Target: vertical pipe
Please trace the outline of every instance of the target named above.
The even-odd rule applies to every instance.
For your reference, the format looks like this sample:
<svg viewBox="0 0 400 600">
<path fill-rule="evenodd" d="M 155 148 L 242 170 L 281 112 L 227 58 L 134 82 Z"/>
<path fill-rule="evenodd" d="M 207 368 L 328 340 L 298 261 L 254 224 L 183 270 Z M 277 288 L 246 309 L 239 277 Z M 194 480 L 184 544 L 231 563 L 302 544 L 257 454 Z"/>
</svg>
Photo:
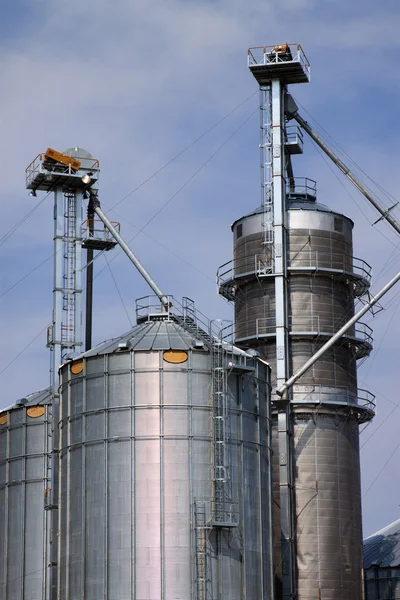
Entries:
<svg viewBox="0 0 400 600">
<path fill-rule="evenodd" d="M 74 351 L 82 345 L 82 235 L 81 231 L 83 216 L 83 195 L 81 190 L 76 190 L 75 195 L 75 273 L 74 279 L 75 283 L 74 298 L 75 303 L 74 312 Z"/>
<path fill-rule="evenodd" d="M 135 362 L 135 352 L 130 352 L 130 388 L 131 398 L 131 488 L 133 492 L 131 495 L 131 546 L 132 550 L 131 557 L 131 592 L 132 596 L 131 600 L 137 600 L 136 587 L 136 516 L 136 503 L 135 501 L 137 493 L 136 476 L 135 460 L 136 454 L 136 426 L 135 428 L 136 420 L 135 403 L 136 399 Z"/>
<path fill-rule="evenodd" d="M 52 333 L 53 337 L 52 348 L 51 377 L 51 384 L 54 396 L 58 397 L 58 368 L 62 361 L 62 325 L 63 303 L 63 248 L 64 226 L 64 195 L 61 189 L 57 188 L 54 193 L 54 277 L 53 300 L 53 317 L 52 321 L 53 329 Z"/>
<path fill-rule="evenodd" d="M 288 323 L 287 261 L 286 252 L 287 248 L 286 231 L 286 192 L 283 135 L 284 117 L 283 87 L 280 79 L 274 79 L 272 83 L 272 169 L 273 195 L 274 239 L 275 306 L 276 328 L 276 367 L 277 387 L 283 385 L 288 376 L 289 346 Z M 293 598 L 295 588 L 296 560 L 294 548 L 294 502 L 292 468 L 291 406 L 288 402 L 278 407 L 279 478 L 280 496 L 282 582 L 283 600 Z"/>
<path fill-rule="evenodd" d="M 272 167 L 273 199 L 274 239 L 274 261 L 275 283 L 276 317 L 277 380 L 277 388 L 287 379 L 288 349 L 287 322 L 286 257 L 286 220 L 284 162 L 284 153 L 282 127 L 284 122 L 283 109 L 283 90 L 280 80 L 272 80 L 272 144 L 273 148 Z"/>
<path fill-rule="evenodd" d="M 105 409 L 104 414 L 103 444 L 104 452 L 104 521 L 105 525 L 104 529 L 103 546 L 103 588 L 104 592 L 103 596 L 104 600 L 108 599 L 109 592 L 108 581 L 108 560 L 107 562 L 109 543 L 108 545 L 109 531 L 109 513 L 110 515 L 108 498 L 109 494 L 108 485 L 109 461 L 109 450 L 108 446 L 109 430 L 108 426 L 109 410 L 109 357 L 105 354 L 104 359 L 105 368 L 104 371 L 104 388 L 105 400 L 104 405 Z"/>
<path fill-rule="evenodd" d="M 159 474 L 160 478 L 160 600 L 167 600 L 165 585 L 165 500 L 164 495 L 165 491 L 164 484 L 164 374 L 162 362 L 162 352 L 159 352 L 159 392 L 160 398 L 159 402 L 160 418 L 160 433 L 159 437 L 160 451 L 160 470 Z"/>
<path fill-rule="evenodd" d="M 88 247 L 86 253 L 87 261 L 86 268 L 86 299 L 85 322 L 85 351 L 91 350 L 92 345 L 92 325 L 93 303 L 93 260 L 94 252 L 92 247 Z M 89 238 L 93 237 L 94 229 L 94 209 L 88 208 L 87 219 L 88 217 L 88 228 Z"/>
<path fill-rule="evenodd" d="M 23 418 L 24 422 L 24 426 L 21 431 L 22 439 L 22 469 L 21 476 L 22 480 L 21 491 L 21 507 L 23 512 L 21 520 L 21 541 L 22 545 L 21 560 L 21 581 L 20 590 L 21 598 L 25 599 L 27 590 L 26 589 L 26 554 L 27 550 L 26 535 L 27 516 L 26 503 L 26 474 L 27 452 L 27 423 L 28 417 L 26 408 L 23 409 L 24 414 Z"/>
</svg>

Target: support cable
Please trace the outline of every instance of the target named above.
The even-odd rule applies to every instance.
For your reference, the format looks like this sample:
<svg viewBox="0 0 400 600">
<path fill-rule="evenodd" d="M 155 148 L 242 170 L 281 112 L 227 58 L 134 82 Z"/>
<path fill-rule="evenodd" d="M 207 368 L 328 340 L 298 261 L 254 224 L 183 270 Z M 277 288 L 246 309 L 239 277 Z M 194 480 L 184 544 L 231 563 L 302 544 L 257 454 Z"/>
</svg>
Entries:
<svg viewBox="0 0 400 600">
<path fill-rule="evenodd" d="M 219 125 L 246 103 L 253 97 L 258 93 L 258 90 L 249 96 L 230 111 L 226 115 L 220 119 L 192 142 L 182 150 L 178 153 L 166 163 L 132 190 L 108 210 L 114 210 L 116 206 L 117 206 L 123 202 L 160 173 L 164 170 L 177 159 L 181 156 L 212 131 Z"/>
<path fill-rule="evenodd" d="M 126 305 L 124 301 L 119 287 L 106 255 L 104 255 L 105 260 L 111 276 L 117 291 L 119 297 L 131 327 L 133 326 L 133 324 L 128 311 Z"/>
<path fill-rule="evenodd" d="M 48 327 L 47 323 L 44 328 L 42 328 L 39 332 L 16 356 L 0 371 L 0 375 L 1 375 L 19 358 L 34 342 L 38 339 L 40 335 L 46 331 Z"/>
<path fill-rule="evenodd" d="M 201 165 L 178 189 L 156 212 L 137 232 L 127 243 L 129 244 L 141 233 L 179 194 L 211 161 L 229 142 L 239 131 L 254 115 L 260 109 L 256 108 L 235 130 L 211 155 L 208 159 L 201 164 Z M 110 263 L 116 259 L 120 255 L 122 251 L 116 252 L 110 261 Z M 105 267 L 96 274 L 95 278 L 96 278 L 108 267 Z"/>
<path fill-rule="evenodd" d="M 324 133 L 331 142 L 336 148 L 340 152 L 372 183 L 386 196 L 388 200 L 396 202 L 396 198 L 386 190 L 366 172 L 362 168 L 344 149 L 329 133 L 305 107 L 295 99 L 296 103 L 301 107 Z"/>
<path fill-rule="evenodd" d="M 50 192 L 44 196 L 37 205 L 36 205 L 23 217 L 1 238 L 0 239 L 0 247 L 18 230 L 20 226 L 22 226 L 25 221 L 30 217 L 49 196 Z"/>
</svg>

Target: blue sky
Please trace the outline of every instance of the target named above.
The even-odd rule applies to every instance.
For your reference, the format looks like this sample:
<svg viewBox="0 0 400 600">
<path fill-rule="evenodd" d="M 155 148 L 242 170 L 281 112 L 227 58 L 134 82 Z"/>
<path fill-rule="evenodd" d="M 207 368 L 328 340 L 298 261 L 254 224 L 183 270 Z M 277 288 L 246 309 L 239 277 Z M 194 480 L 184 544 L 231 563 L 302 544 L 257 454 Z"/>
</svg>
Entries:
<svg viewBox="0 0 400 600">
<path fill-rule="evenodd" d="M 112 206 L 258 89 L 246 66 L 247 47 L 288 41 L 301 43 L 311 63 L 312 83 L 294 88 L 292 94 L 374 180 L 396 198 L 398 191 L 398 113 L 400 86 L 398 63 L 400 14 L 397 2 L 306 0 L 217 0 L 211 1 L 145 0 L 92 0 L 58 3 L 47 0 L 7 3 L 0 22 L 0 121 L 2 134 L 0 239 L 39 199 L 29 197 L 24 186 L 24 170 L 34 157 L 49 146 L 61 150 L 78 144 L 101 160 L 100 188 L 103 205 Z M 170 198 L 249 116 L 249 120 L 149 226 L 131 244 L 165 292 L 194 298 L 200 310 L 211 317 L 231 317 L 230 307 L 216 295 L 215 269 L 231 257 L 231 222 L 260 203 L 257 93 L 227 119 L 122 204 L 110 217 L 121 222 L 122 231 L 127 240 Z M 390 458 L 397 445 L 399 343 L 399 305 L 395 290 L 383 303 L 389 307 L 374 320 L 375 351 L 359 370 L 359 384 L 377 394 L 377 417 L 361 436 L 365 534 L 369 534 L 399 517 L 400 498 L 397 471 L 400 450 Z M 47 385 L 49 357 L 43 332 L 8 368 L 8 364 L 51 321 L 51 259 L 1 298 L 1 391 L 0 406 Z M 317 179 L 319 200 L 354 219 L 355 255 L 372 264 L 377 291 L 398 267 L 398 240 L 386 225 L 370 226 L 376 217 L 361 196 L 327 166 L 311 144 L 306 144 L 306 154 L 295 163 L 296 174 Z M 49 197 L 0 249 L 0 295 L 52 254 L 52 203 Z M 95 281 L 95 342 L 125 331 L 130 325 L 107 268 Z M 135 300 L 149 291 L 123 256 L 112 261 L 112 268 L 132 320 Z M 96 264 L 97 273 L 106 264 L 102 256 Z M 383 270 L 394 249 L 390 265 Z"/>
</svg>

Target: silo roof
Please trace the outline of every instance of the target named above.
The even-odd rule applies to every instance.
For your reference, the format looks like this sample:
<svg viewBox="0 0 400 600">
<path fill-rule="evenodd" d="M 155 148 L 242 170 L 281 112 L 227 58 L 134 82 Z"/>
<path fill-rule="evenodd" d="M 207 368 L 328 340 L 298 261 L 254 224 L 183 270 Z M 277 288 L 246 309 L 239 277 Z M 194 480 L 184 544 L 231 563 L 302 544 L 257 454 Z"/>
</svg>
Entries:
<svg viewBox="0 0 400 600">
<path fill-rule="evenodd" d="M 201 349 L 210 339 L 207 333 L 204 331 L 200 334 L 188 331 L 178 322 L 172 319 L 155 319 L 140 323 L 132 329 L 120 336 L 103 342 L 81 355 L 81 357 L 88 357 L 113 353 L 121 348 L 119 344 L 127 344 L 127 349 L 139 351 L 178 350 Z M 236 355 L 241 355 L 251 357 L 254 355 L 227 343 L 225 343 L 226 350 Z"/>
<path fill-rule="evenodd" d="M 192 348 L 195 342 L 194 337 L 185 330 L 176 322 L 169 320 L 151 320 L 137 325 L 132 329 L 118 337 L 103 342 L 83 354 L 86 357 L 112 353 L 118 350 L 120 344 L 128 344 L 130 349 L 143 351 L 176 349 L 177 350 L 186 350 Z"/>
<path fill-rule="evenodd" d="M 288 206 L 288 210 L 296 210 L 315 211 L 328 213 L 339 216 L 350 221 L 354 227 L 353 221 L 349 217 L 331 209 L 327 206 L 321 203 L 311 200 L 301 199 L 291 200 Z M 231 227 L 232 231 L 236 223 L 243 219 L 254 215 L 261 214 L 264 212 L 263 206 L 259 206 L 249 213 L 235 220 Z"/>
<path fill-rule="evenodd" d="M 30 394 L 25 397 L 18 400 L 13 404 L 0 410 L 0 412 L 5 412 L 17 408 L 41 405 L 49 404 L 52 400 L 51 388 L 47 388 Z"/>
<path fill-rule="evenodd" d="M 364 560 L 364 569 L 368 569 L 372 566 L 389 567 L 396 567 L 400 565 L 400 518 L 394 522 L 365 539 L 363 544 Z"/>
</svg>

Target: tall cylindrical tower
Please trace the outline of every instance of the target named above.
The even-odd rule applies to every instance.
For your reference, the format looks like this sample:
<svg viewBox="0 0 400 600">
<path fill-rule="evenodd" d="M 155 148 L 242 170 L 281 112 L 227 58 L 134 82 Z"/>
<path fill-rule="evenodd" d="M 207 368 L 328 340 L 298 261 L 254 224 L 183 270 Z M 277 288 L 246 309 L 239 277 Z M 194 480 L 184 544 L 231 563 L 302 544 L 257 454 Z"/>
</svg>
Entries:
<svg viewBox="0 0 400 600">
<path fill-rule="evenodd" d="M 144 600 L 210 600 L 218 597 L 233 600 L 269 600 L 272 596 L 270 419 L 269 404 L 269 367 L 260 359 L 214 338 L 198 327 L 195 312 L 179 314 L 170 312 L 146 314 L 128 334 L 102 344 L 60 368 L 60 549 L 59 590 L 60 598 L 96 600 L 100 597 L 110 600 L 133 598 Z"/>
<path fill-rule="evenodd" d="M 257 349 L 272 367 L 272 389 L 279 386 L 314 354 L 354 313 L 354 299 L 368 291 L 371 270 L 366 263 L 353 257 L 351 220 L 316 202 L 316 182 L 292 177 L 291 155 L 302 152 L 301 131 L 288 129 L 284 116 L 285 84 L 293 82 L 296 69 L 298 82 L 302 56 L 298 47 L 293 49 L 286 45 L 264 50 L 254 73 L 261 86 L 261 139 L 263 195 L 261 207 L 237 220 L 232 227 L 234 238 L 234 259 L 219 269 L 220 292 L 235 305 L 235 343 L 241 347 Z M 302 377 L 291 390 L 290 404 L 283 407 L 276 396 L 273 412 L 274 460 L 274 479 L 275 565 L 277 598 L 298 598 L 304 600 L 362 600 L 362 537 L 358 425 L 373 416 L 373 395 L 357 388 L 356 361 L 370 353 L 373 334 L 369 327 L 359 323 L 352 329 Z"/>
</svg>

